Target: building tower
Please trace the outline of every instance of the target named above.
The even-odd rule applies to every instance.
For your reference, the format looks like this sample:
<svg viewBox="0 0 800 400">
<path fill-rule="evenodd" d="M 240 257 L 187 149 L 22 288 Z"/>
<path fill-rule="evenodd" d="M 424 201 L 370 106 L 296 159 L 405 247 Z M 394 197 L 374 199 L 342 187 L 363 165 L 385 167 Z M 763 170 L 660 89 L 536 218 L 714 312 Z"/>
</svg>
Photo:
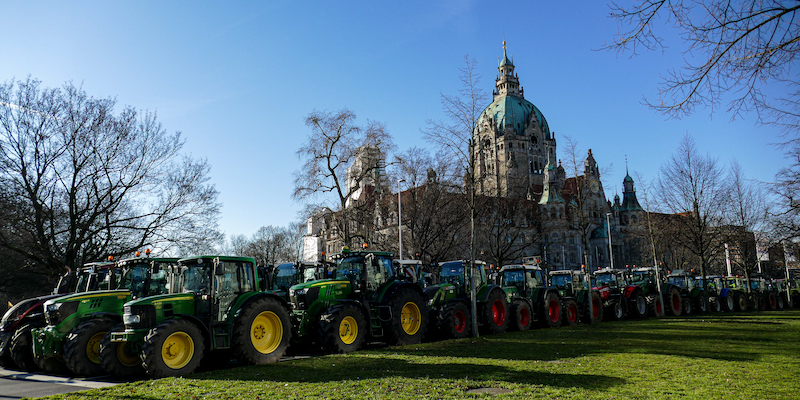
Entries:
<svg viewBox="0 0 800 400">
<path fill-rule="evenodd" d="M 541 193 L 545 167 L 548 163 L 556 165 L 556 142 L 541 111 L 525 98 L 512 60 L 508 58 L 505 40 L 503 46 L 503 56 L 499 63 L 492 103 L 484 109 L 478 118 L 473 134 L 477 181 L 478 194 L 509 197 L 525 197 L 534 186 L 534 192 Z"/>
</svg>

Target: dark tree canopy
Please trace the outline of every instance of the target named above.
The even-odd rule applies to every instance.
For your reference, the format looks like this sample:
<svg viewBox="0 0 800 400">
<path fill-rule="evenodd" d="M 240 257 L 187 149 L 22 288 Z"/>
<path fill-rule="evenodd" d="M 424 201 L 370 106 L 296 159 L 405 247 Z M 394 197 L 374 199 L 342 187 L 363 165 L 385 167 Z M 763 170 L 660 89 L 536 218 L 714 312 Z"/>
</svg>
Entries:
<svg viewBox="0 0 800 400">
<path fill-rule="evenodd" d="M 0 85 L 0 248 L 23 256 L 30 263 L 47 267 L 49 273 L 59 273 L 66 267 L 73 268 L 83 263 L 132 253 L 146 247 L 162 252 L 180 253 L 220 239 L 216 226 L 219 209 L 216 189 L 208 183 L 209 166 L 205 160 L 195 160 L 180 154 L 183 143 L 179 133 L 168 134 L 157 120 L 155 113 L 139 111 L 131 107 L 118 107 L 113 98 L 95 98 L 69 82 L 61 88 L 43 88 L 39 81 L 29 78 L 24 81 L 10 81 Z"/>
</svg>

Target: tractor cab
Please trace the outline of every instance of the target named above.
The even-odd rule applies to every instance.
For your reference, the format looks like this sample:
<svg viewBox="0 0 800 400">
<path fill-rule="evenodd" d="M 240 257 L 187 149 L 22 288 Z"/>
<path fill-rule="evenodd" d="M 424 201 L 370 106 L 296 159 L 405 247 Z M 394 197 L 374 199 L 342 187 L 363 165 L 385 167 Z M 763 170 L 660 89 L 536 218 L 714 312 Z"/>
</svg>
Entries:
<svg viewBox="0 0 800 400">
<path fill-rule="evenodd" d="M 605 269 L 598 270 L 593 273 L 593 279 L 592 283 L 593 287 L 608 287 L 614 289 L 624 288 L 627 284 L 625 275 L 627 272 L 626 270 L 605 268 Z"/>
<path fill-rule="evenodd" d="M 544 275 L 540 267 L 531 265 L 506 265 L 501 268 L 499 274 L 500 284 L 507 293 L 514 292 L 519 293 L 525 297 L 530 297 L 534 289 L 546 286 Z"/>
<path fill-rule="evenodd" d="M 550 272 L 551 285 L 557 288 L 561 297 L 574 295 L 575 292 L 579 290 L 585 290 L 585 283 L 582 272 L 575 270 L 559 270 Z"/>
</svg>

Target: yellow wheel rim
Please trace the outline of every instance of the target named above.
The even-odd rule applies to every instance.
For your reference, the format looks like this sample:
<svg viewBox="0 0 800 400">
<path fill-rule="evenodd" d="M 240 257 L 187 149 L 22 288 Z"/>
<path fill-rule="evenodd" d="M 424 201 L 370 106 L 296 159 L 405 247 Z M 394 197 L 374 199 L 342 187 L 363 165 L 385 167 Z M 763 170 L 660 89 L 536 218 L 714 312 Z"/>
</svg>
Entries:
<svg viewBox="0 0 800 400">
<path fill-rule="evenodd" d="M 191 336 L 184 332 L 175 332 L 166 338 L 162 347 L 162 358 L 166 366 L 172 369 L 179 369 L 187 365 L 194 355 L 194 344 Z"/>
<path fill-rule="evenodd" d="M 141 363 L 139 358 L 137 354 L 132 354 L 128 351 L 127 351 L 130 346 L 127 341 L 122 343 L 118 343 L 117 346 L 116 353 L 118 361 L 123 365 L 127 367 L 131 367 Z"/>
<path fill-rule="evenodd" d="M 413 335 L 417 333 L 420 328 L 421 324 L 421 313 L 417 305 L 412 302 L 407 302 L 403 307 L 401 311 L 401 325 L 404 332 L 409 335 Z"/>
<path fill-rule="evenodd" d="M 356 320 L 351 316 L 346 316 L 341 322 L 339 328 L 339 334 L 340 338 L 344 344 L 349 345 L 355 342 L 358 336 L 358 328 Z"/>
<path fill-rule="evenodd" d="M 264 311 L 255 318 L 250 329 L 250 334 L 251 342 L 256 350 L 263 354 L 269 354 L 275 351 L 281 344 L 283 336 L 283 326 L 281 320 L 274 312 L 268 311 Z"/>
<path fill-rule="evenodd" d="M 107 332 L 99 332 L 95 334 L 88 340 L 86 348 L 86 353 L 89 360 L 95 364 L 100 364 L 99 357 L 100 343 Z"/>
</svg>

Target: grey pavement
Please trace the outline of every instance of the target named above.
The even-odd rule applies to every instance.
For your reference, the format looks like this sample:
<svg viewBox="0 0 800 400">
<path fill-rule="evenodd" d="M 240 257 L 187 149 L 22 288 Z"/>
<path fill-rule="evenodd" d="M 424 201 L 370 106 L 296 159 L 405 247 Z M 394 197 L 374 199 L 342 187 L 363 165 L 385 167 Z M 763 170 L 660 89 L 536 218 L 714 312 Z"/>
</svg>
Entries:
<svg viewBox="0 0 800 400">
<path fill-rule="evenodd" d="M 112 386 L 120 382 L 109 382 L 103 381 L 103 377 L 93 378 L 88 379 L 43 375 L 0 368 L 0 400 L 4 400 L 19 399 L 25 397 L 32 398 L 91 389 Z"/>
</svg>

